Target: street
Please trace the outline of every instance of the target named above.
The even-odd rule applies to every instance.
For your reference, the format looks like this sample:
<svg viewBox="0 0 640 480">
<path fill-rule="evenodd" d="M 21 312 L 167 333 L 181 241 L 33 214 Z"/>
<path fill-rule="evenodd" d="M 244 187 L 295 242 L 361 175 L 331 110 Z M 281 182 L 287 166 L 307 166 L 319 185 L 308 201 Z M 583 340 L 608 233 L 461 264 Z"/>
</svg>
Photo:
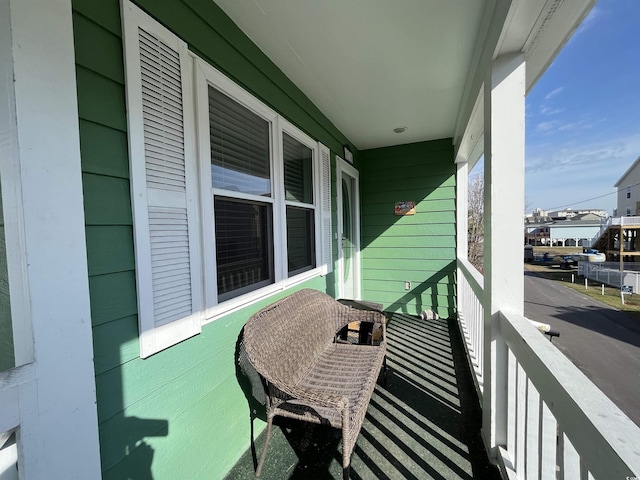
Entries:
<svg viewBox="0 0 640 480">
<path fill-rule="evenodd" d="M 560 332 L 560 338 L 553 338 L 553 344 L 560 350 L 597 386 L 625 413 L 640 427 L 640 319 L 624 312 L 619 311 L 551 280 L 542 277 L 532 272 L 525 272 L 524 284 L 525 300 L 525 316 L 532 320 L 550 324 L 552 329 Z"/>
</svg>

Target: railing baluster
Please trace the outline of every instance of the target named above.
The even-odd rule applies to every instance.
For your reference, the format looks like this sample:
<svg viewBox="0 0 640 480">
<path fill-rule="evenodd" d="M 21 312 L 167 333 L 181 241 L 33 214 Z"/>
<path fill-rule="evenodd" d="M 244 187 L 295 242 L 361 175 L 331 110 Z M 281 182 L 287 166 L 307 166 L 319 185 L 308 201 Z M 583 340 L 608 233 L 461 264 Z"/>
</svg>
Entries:
<svg viewBox="0 0 640 480">
<path fill-rule="evenodd" d="M 517 369 L 517 377 L 516 381 L 517 387 L 516 425 L 516 442 L 515 463 L 516 471 L 518 478 L 524 479 L 526 474 L 525 465 L 526 444 L 527 410 L 527 377 L 522 365 L 518 362 Z"/>
<path fill-rule="evenodd" d="M 579 457 L 578 453 L 569 439 L 563 431 L 562 437 L 563 445 L 563 461 L 562 468 L 565 480 L 582 480 L 581 473 L 580 457 Z"/>
<path fill-rule="evenodd" d="M 534 386 L 528 378 L 527 383 L 527 411 L 526 415 L 527 419 L 526 444 L 525 448 L 526 452 L 526 478 L 538 480 L 539 475 L 540 448 L 539 443 L 541 435 L 540 432 L 540 395 Z"/>
<path fill-rule="evenodd" d="M 540 480 L 556 480 L 557 450 L 557 422 L 545 402 L 541 403 L 541 413 L 542 419 L 541 424 L 540 449 L 541 453 L 540 458 Z"/>
<path fill-rule="evenodd" d="M 512 351 L 509 349 L 508 356 L 508 380 L 507 421 L 507 449 L 511 456 L 516 450 L 516 422 L 517 400 L 517 364 L 516 359 Z"/>
</svg>

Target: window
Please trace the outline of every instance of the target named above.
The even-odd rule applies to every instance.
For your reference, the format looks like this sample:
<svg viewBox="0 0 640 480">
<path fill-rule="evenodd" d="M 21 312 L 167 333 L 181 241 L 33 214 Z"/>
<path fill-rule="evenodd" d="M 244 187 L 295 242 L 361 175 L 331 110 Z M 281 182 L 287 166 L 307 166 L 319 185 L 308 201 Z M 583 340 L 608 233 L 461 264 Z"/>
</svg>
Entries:
<svg viewBox="0 0 640 480">
<path fill-rule="evenodd" d="M 627 208 L 626 211 L 626 216 L 631 216 L 631 212 L 630 208 Z"/>
<path fill-rule="evenodd" d="M 313 186 L 313 150 L 284 132 L 283 139 L 284 182 L 286 205 L 287 243 L 287 254 L 288 274 L 293 275 L 314 268 L 316 264 L 315 253 L 315 216 Z"/>
<path fill-rule="evenodd" d="M 211 185 L 214 201 L 214 222 L 218 301 L 228 299 L 274 282 L 273 223 L 271 168 L 271 124 L 267 121 L 209 85 L 208 92 L 209 129 L 211 160 Z"/>
<path fill-rule="evenodd" d="M 201 179 L 210 178 L 210 183 L 201 183 L 204 262 L 205 298 L 208 319 L 213 318 L 245 302 L 321 272 L 316 268 L 325 262 L 319 256 L 323 249 L 318 245 L 322 240 L 320 206 L 322 171 L 318 143 L 202 60 L 197 60 L 196 104 L 200 115 L 197 122 Z"/>
<path fill-rule="evenodd" d="M 626 190 L 626 197 L 627 199 L 631 198 L 631 186 L 628 186 Z"/>
<path fill-rule="evenodd" d="M 329 149 L 320 144 L 188 50 L 186 44 L 128 1 L 123 9 L 132 201 L 134 222 L 141 356 L 145 357 L 199 333 L 201 324 L 303 281 L 332 270 L 331 231 L 331 170 Z"/>
</svg>

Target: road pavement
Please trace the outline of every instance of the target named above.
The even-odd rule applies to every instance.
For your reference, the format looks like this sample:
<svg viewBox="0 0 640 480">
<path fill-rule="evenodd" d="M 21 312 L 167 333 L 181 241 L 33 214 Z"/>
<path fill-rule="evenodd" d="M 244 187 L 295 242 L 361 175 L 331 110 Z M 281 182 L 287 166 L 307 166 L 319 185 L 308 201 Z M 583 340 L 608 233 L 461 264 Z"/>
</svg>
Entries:
<svg viewBox="0 0 640 480">
<path fill-rule="evenodd" d="M 542 277 L 533 272 L 525 271 L 524 287 L 525 297 L 525 316 L 530 319 L 549 324 L 562 335 L 558 338 L 554 338 L 553 343 L 597 386 L 625 413 L 640 427 L 640 319 L 627 313 L 622 312 L 551 280 Z"/>
</svg>

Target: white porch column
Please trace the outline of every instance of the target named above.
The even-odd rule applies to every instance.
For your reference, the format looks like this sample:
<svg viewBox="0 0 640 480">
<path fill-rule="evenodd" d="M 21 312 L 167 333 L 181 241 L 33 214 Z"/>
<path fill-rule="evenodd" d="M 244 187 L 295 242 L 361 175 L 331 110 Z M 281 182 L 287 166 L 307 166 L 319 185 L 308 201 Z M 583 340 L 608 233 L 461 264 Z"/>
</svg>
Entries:
<svg viewBox="0 0 640 480">
<path fill-rule="evenodd" d="M 506 444 L 507 382 L 507 351 L 502 341 L 495 341 L 499 338 L 497 313 L 503 309 L 523 314 L 523 241 L 522 226 L 524 211 L 525 87 L 525 60 L 522 54 L 503 55 L 495 60 L 484 84 L 484 127 L 485 135 L 484 146 L 484 275 L 485 307 L 484 332 L 485 336 L 483 414 L 483 436 L 492 456 L 496 454 L 495 447 Z"/>
<path fill-rule="evenodd" d="M 2 175 L 2 196 L 11 195 L 14 201 L 3 205 L 19 221 L 12 225 L 12 234 L 19 239 L 7 248 L 9 260 L 23 266 L 19 276 L 9 273 L 12 305 L 16 301 L 26 305 L 13 320 L 30 337 L 16 336 L 16 357 L 19 367 L 0 374 L 0 431 L 17 428 L 20 479 L 97 479 L 101 477 L 98 432 L 82 185 L 71 0 L 0 0 L 0 98 L 0 156 Z"/>
<path fill-rule="evenodd" d="M 460 259 L 468 259 L 468 162 L 457 163 L 456 184 L 456 229 L 457 257 Z"/>
</svg>

